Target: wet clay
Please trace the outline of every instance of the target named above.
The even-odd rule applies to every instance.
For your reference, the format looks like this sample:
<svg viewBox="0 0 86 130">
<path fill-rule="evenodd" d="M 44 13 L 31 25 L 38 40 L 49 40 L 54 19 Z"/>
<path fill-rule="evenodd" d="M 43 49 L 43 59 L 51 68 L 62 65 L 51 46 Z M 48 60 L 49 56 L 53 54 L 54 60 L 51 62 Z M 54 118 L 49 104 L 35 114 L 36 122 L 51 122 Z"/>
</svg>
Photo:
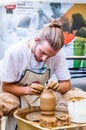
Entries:
<svg viewBox="0 0 86 130">
<path fill-rule="evenodd" d="M 40 120 L 39 119 L 40 126 L 50 128 L 55 127 L 57 124 L 57 120 L 55 114 L 56 105 L 56 101 L 53 91 L 50 89 L 45 89 L 42 93 L 40 97 L 40 105 L 41 115 L 42 113 Z"/>
<path fill-rule="evenodd" d="M 54 94 L 52 90 L 53 89 L 48 88 L 50 89 L 44 89 L 40 97 L 40 111 L 38 112 L 27 115 L 26 118 L 29 120 L 38 121 L 40 126 L 46 128 L 52 128 L 58 126 L 59 123 L 62 122 L 63 124 L 63 118 L 65 116 L 59 116 L 62 117 L 60 118 L 59 117 L 56 113 L 56 99 Z M 69 120 L 67 121 L 67 119 L 66 118 L 66 122 L 68 122 L 69 122 Z M 61 121 L 61 119 L 62 118 L 62 119 Z"/>
<path fill-rule="evenodd" d="M 55 115 L 50 115 L 52 116 L 48 115 L 50 116 L 46 115 L 48 116 L 42 115 L 40 118 L 39 122 L 40 126 L 44 127 L 45 129 L 45 127 L 48 128 L 52 128 L 57 126 L 57 119 Z"/>
<path fill-rule="evenodd" d="M 41 113 L 44 115 L 54 115 L 55 113 L 56 105 L 56 101 L 53 91 L 50 89 L 47 90 L 46 88 L 42 93 L 40 97 L 40 105 Z"/>
</svg>

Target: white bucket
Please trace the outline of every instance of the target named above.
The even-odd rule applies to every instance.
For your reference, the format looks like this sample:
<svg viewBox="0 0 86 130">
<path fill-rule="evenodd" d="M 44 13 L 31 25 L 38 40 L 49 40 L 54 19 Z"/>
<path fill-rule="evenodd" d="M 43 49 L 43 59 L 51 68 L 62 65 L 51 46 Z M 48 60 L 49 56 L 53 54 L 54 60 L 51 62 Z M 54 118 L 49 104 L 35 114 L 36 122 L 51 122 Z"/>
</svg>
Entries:
<svg viewBox="0 0 86 130">
<path fill-rule="evenodd" d="M 72 100 L 68 101 L 68 107 L 69 115 L 71 119 L 72 122 L 81 123 L 86 123 L 86 99 L 82 99 L 84 100 L 76 101 L 70 101 Z"/>
</svg>

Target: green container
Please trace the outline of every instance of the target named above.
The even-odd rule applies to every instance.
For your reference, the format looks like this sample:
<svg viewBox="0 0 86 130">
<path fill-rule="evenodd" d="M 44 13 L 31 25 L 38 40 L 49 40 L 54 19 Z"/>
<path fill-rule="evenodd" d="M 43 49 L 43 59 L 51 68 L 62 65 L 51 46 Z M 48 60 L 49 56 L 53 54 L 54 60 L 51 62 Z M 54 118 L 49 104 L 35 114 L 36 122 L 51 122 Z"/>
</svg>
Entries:
<svg viewBox="0 0 86 130">
<path fill-rule="evenodd" d="M 85 56 L 86 54 L 86 38 L 81 37 L 77 37 L 74 42 L 73 48 L 74 46 L 73 51 L 73 55 L 76 56 Z M 74 68 L 86 67 L 86 60 L 74 60 L 73 65 Z"/>
</svg>

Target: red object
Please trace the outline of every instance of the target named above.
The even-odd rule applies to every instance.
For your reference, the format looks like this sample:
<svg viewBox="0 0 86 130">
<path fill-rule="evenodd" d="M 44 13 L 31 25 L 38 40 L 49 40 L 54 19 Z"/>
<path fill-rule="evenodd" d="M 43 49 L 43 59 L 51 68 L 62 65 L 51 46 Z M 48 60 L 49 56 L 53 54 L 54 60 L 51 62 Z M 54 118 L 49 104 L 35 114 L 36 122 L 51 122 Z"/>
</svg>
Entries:
<svg viewBox="0 0 86 130">
<path fill-rule="evenodd" d="M 7 5 L 5 6 L 6 10 L 11 9 L 15 9 L 16 8 L 16 4 L 12 4 L 14 5 Z"/>
<path fill-rule="evenodd" d="M 68 44 L 74 39 L 75 35 L 71 33 L 65 32 L 63 32 L 64 38 L 64 44 Z"/>
</svg>

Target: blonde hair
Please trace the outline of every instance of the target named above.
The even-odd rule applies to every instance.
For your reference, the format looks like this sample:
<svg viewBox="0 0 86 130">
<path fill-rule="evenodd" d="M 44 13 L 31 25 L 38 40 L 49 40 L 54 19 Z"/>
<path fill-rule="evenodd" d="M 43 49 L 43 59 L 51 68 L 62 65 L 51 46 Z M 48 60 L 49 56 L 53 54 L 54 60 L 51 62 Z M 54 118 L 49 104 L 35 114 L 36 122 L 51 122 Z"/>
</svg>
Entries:
<svg viewBox="0 0 86 130">
<path fill-rule="evenodd" d="M 51 21 L 48 25 L 49 26 L 47 26 L 42 29 L 41 30 L 38 35 L 38 37 L 40 41 L 41 44 L 41 41 L 46 40 L 48 41 L 51 47 L 55 50 L 62 48 L 62 47 L 64 44 L 64 39 L 60 24 L 59 24 L 57 20 L 53 20 L 55 21 Z"/>
</svg>

